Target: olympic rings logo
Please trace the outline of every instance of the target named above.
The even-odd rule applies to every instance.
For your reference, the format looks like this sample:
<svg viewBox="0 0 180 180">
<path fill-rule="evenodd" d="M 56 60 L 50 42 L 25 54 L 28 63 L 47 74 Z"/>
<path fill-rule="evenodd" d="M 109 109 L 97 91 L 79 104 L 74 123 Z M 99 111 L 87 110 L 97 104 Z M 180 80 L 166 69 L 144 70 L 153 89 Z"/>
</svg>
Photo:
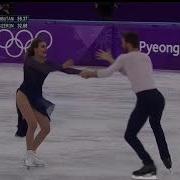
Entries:
<svg viewBox="0 0 180 180">
<path fill-rule="evenodd" d="M 50 48 L 52 44 L 53 40 L 52 36 L 50 32 L 46 30 L 41 30 L 36 33 L 34 37 L 33 38 L 33 34 L 30 31 L 25 29 L 18 31 L 16 35 L 14 36 L 12 32 L 10 30 L 6 29 L 0 29 L 0 33 L 5 32 L 10 33 L 8 34 L 12 37 L 10 39 L 6 41 L 5 45 L 1 45 L 0 43 L 0 48 L 5 49 L 6 52 L 8 56 L 15 58 L 16 58 L 22 55 L 23 51 L 27 52 L 26 51 L 28 47 L 29 48 L 31 43 L 33 40 L 33 39 L 38 37 L 40 33 L 45 33 L 49 36 L 50 40 L 49 45 L 48 44 L 47 48 Z M 20 49 L 20 52 L 16 55 L 11 54 L 8 49 L 12 46 L 15 41 L 15 45 Z M 20 34 L 22 34 L 23 33 L 27 33 L 28 37 L 29 35 L 29 39 L 25 44 L 24 46 L 22 42 L 19 38 L 18 40 L 18 38 Z"/>
</svg>

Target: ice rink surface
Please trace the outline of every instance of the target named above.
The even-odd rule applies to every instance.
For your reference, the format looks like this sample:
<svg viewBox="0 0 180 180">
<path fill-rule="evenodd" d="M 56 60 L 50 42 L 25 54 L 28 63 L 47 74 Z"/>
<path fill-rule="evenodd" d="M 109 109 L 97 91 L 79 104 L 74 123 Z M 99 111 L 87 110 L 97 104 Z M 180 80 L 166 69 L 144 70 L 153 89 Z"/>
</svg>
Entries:
<svg viewBox="0 0 180 180">
<path fill-rule="evenodd" d="M 131 89 L 128 79 L 117 73 L 108 78 L 100 79 L 91 79 L 85 80 L 78 76 L 69 75 L 59 72 L 51 73 L 46 80 L 43 89 L 45 98 L 56 104 L 52 117 L 51 132 L 38 151 L 40 157 L 48 162 L 48 167 L 42 168 L 34 168 L 27 171 L 23 165 L 23 159 L 25 152 L 25 139 L 14 137 L 16 131 L 17 119 L 15 104 L 15 96 L 16 90 L 22 82 L 23 77 L 22 66 L 17 64 L 1 64 L 0 67 L 0 180 L 131 180 L 131 172 L 141 167 L 141 163 L 134 152 L 124 140 L 124 134 L 129 116 L 134 106 L 136 98 Z M 152 156 L 158 168 L 158 177 L 162 180 L 180 180 L 180 73 L 176 72 L 165 72 L 155 71 L 154 76 L 157 86 L 165 96 L 166 100 L 166 105 L 162 120 L 162 125 L 164 129 L 173 161 L 173 168 L 174 174 L 170 175 L 163 165 L 160 159 L 154 136 L 148 122 L 145 125 L 139 134 L 140 138 Z"/>
</svg>

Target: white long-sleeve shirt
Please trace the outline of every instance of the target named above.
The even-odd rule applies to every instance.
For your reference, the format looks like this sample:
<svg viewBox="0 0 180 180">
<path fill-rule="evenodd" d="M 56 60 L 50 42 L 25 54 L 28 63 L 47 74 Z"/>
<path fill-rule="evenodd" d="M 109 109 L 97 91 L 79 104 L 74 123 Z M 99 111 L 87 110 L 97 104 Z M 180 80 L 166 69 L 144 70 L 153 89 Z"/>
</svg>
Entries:
<svg viewBox="0 0 180 180">
<path fill-rule="evenodd" d="M 101 78 L 111 76 L 114 72 L 119 71 L 123 74 L 127 76 L 131 83 L 132 88 L 135 93 L 140 92 L 142 91 L 156 88 L 155 85 L 153 78 L 153 70 L 152 63 L 150 57 L 146 54 L 139 51 L 133 51 L 126 54 L 121 54 L 123 55 L 118 56 L 114 63 L 112 65 L 105 69 L 99 70 L 97 72 L 97 77 Z"/>
</svg>

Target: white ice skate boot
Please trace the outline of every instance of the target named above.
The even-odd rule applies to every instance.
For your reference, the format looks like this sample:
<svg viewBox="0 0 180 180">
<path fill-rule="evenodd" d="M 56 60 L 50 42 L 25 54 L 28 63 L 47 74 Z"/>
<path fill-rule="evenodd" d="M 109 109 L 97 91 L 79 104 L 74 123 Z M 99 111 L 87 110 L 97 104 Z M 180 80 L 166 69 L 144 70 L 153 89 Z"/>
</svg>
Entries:
<svg viewBox="0 0 180 180">
<path fill-rule="evenodd" d="M 28 150 L 26 154 L 26 157 L 24 162 L 26 167 L 27 167 L 28 170 L 30 167 L 43 167 L 47 165 L 44 161 L 39 158 L 38 157 L 35 152 L 31 151 L 33 150 Z"/>
</svg>

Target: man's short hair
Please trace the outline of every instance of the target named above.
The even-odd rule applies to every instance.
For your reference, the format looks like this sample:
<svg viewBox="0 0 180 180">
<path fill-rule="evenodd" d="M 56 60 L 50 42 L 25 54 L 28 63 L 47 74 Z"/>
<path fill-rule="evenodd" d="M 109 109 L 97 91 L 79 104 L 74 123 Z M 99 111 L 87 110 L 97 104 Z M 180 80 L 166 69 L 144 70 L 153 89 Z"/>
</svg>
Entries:
<svg viewBox="0 0 180 180">
<path fill-rule="evenodd" d="M 125 32 L 127 33 L 123 33 L 122 35 L 125 41 L 125 42 L 129 43 L 135 48 L 139 48 L 139 37 L 137 33 L 133 32 Z"/>
</svg>

